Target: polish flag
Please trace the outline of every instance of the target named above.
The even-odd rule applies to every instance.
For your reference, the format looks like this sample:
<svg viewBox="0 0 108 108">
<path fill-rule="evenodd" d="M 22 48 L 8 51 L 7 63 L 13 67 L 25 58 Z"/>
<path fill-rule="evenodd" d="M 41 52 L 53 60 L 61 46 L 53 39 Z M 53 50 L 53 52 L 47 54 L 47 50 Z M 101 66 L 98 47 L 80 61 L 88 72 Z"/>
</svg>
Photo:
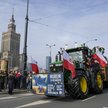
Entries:
<svg viewBox="0 0 108 108">
<path fill-rule="evenodd" d="M 36 61 L 31 58 L 32 64 L 31 62 L 31 67 L 32 73 L 33 71 L 36 75 L 37 74 L 39 73 L 39 69 L 37 63 L 37 61 Z"/>
<path fill-rule="evenodd" d="M 108 63 L 104 57 L 101 52 L 97 51 L 96 53 L 92 55 L 92 58 L 96 59 L 99 63 L 101 66 L 101 67 L 105 67 L 107 64 Z"/>
<path fill-rule="evenodd" d="M 74 78 L 76 77 L 76 73 L 74 65 L 71 61 L 69 54 L 64 50 L 63 53 L 63 67 L 66 69 L 71 71 L 71 75 L 73 79 Z"/>
</svg>

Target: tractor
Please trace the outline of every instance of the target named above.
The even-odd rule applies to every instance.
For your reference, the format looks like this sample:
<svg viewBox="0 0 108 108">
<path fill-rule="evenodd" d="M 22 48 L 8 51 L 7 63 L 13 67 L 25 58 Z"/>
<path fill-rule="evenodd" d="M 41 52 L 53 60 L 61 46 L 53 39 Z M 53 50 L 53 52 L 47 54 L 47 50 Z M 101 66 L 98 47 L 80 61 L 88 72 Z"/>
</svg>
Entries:
<svg viewBox="0 0 108 108">
<path fill-rule="evenodd" d="M 47 96 L 64 96 L 67 94 L 68 94 L 73 98 L 78 99 L 82 99 L 87 98 L 89 93 L 94 93 L 98 94 L 103 92 L 104 85 L 108 85 L 108 61 L 105 66 L 102 66 L 101 63 L 98 58 L 94 57 L 96 53 L 97 48 L 101 55 L 107 62 L 107 58 L 103 56 L 104 50 L 103 48 L 99 47 L 94 47 L 92 50 L 86 46 L 82 46 L 80 47 L 67 49 L 65 50 L 71 59 L 71 61 L 73 64 L 75 68 L 76 76 L 74 77 L 72 77 L 72 72 L 64 67 L 63 62 L 64 64 L 63 55 L 63 50 L 59 51 L 55 58 L 55 61 L 50 64 L 50 72 L 45 74 L 46 73 L 39 75 L 41 74 L 34 76 L 35 81 L 34 79 L 33 82 L 35 82 L 31 85 L 34 85 L 33 88 L 37 93 L 38 94 L 44 94 Z M 40 79 L 41 77 L 41 81 Z M 43 92 L 44 90 L 44 93 Z"/>
<path fill-rule="evenodd" d="M 76 75 L 76 77 L 74 78 L 71 77 L 71 72 L 63 67 L 63 62 L 62 53 L 59 52 L 56 56 L 56 61 L 50 64 L 50 73 L 56 73 L 63 72 L 64 78 L 64 86 L 65 90 L 68 94 L 74 98 L 79 99 L 83 99 L 87 97 L 89 93 L 89 92 L 93 92 L 97 94 L 101 93 L 103 92 L 103 88 L 104 84 L 108 84 L 108 66 L 106 65 L 105 67 L 101 67 L 100 63 L 94 57 L 93 59 L 93 55 L 96 51 L 96 47 L 95 46 L 92 50 L 85 46 L 81 47 L 80 47 L 68 49 L 66 51 L 69 55 L 70 56 L 75 67 Z"/>
</svg>

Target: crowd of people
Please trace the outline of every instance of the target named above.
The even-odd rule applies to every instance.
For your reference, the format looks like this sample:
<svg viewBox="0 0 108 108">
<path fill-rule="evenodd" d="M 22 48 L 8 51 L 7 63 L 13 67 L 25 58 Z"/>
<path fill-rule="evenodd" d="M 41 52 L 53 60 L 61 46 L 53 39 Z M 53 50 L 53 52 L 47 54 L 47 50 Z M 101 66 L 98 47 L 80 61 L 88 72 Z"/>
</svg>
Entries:
<svg viewBox="0 0 108 108">
<path fill-rule="evenodd" d="M 20 71 L 16 71 L 12 72 L 14 71 L 9 71 L 7 76 L 2 76 L 4 75 L 0 74 L 0 92 L 2 92 L 2 89 L 8 89 L 8 92 L 10 95 L 13 94 L 13 90 L 16 89 L 26 89 L 26 87 L 29 91 L 32 87 L 32 80 L 31 73 L 28 73 L 27 77 L 23 76 Z M 5 86 L 6 84 L 6 88 Z"/>
</svg>

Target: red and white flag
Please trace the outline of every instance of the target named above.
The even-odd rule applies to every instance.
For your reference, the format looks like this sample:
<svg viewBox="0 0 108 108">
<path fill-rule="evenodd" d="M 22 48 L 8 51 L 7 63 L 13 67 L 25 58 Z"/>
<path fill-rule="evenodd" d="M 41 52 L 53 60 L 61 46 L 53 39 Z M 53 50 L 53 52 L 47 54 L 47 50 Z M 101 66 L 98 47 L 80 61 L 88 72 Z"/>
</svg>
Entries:
<svg viewBox="0 0 108 108">
<path fill-rule="evenodd" d="M 37 61 L 36 61 L 31 58 L 32 64 L 31 62 L 31 67 L 32 73 L 33 71 L 36 75 L 37 74 L 39 73 L 39 69 L 37 63 Z"/>
<path fill-rule="evenodd" d="M 93 58 L 97 60 L 101 66 L 101 67 L 105 67 L 106 66 L 108 62 L 107 61 L 104 57 L 101 52 L 97 51 L 96 53 L 92 55 L 92 59 Z"/>
<path fill-rule="evenodd" d="M 74 78 L 76 77 L 76 73 L 74 64 L 71 62 L 69 54 L 64 50 L 63 53 L 63 67 L 66 69 L 71 71 L 71 75 L 73 79 Z"/>
</svg>

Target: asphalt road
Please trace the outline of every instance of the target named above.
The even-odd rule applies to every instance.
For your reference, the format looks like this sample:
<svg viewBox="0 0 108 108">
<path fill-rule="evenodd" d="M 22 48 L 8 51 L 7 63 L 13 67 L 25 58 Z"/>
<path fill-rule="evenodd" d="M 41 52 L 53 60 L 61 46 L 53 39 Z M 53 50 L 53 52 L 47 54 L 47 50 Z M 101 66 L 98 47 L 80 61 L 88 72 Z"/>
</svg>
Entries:
<svg viewBox="0 0 108 108">
<path fill-rule="evenodd" d="M 42 96 L 38 95 L 37 95 L 30 93 L 17 94 L 11 95 L 6 94 L 0 95 L 0 108 L 108 108 L 108 89 L 107 89 L 103 91 L 105 92 L 99 95 L 93 95 L 91 96 L 86 99 L 82 100 L 73 100 L 72 98 L 68 96 L 64 97 L 49 98 L 45 96 L 41 95 Z"/>
</svg>

